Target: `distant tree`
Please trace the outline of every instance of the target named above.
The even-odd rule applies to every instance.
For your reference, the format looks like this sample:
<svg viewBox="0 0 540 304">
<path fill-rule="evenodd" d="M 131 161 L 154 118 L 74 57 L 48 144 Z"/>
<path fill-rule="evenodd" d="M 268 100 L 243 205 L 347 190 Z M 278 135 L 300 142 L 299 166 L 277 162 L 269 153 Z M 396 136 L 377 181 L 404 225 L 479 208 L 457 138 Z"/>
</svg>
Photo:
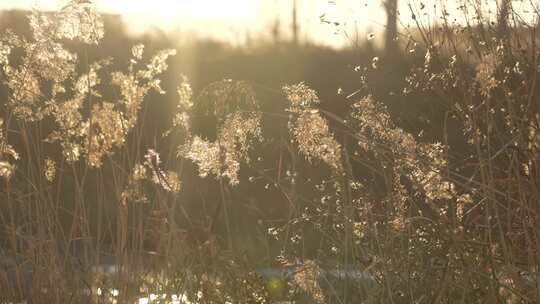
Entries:
<svg viewBox="0 0 540 304">
<path fill-rule="evenodd" d="M 278 0 L 274 0 L 274 8 L 273 6 L 274 12 L 274 20 L 272 26 L 272 37 L 275 43 L 279 42 L 281 34 L 280 31 L 281 22 L 280 21 L 280 12 L 278 2 Z"/>
<path fill-rule="evenodd" d="M 509 15 L 511 11 L 511 0 L 498 0 L 498 30 L 500 37 L 504 39 L 508 35 L 508 31 Z"/>
<path fill-rule="evenodd" d="M 512 52 L 510 34 L 510 29 L 509 24 L 510 20 L 510 15 L 512 8 L 511 0 L 497 0 L 497 6 L 498 11 L 497 18 L 497 25 L 496 32 L 497 30 L 497 35 L 501 42 L 504 46 L 503 51 L 503 61 L 509 62 L 510 58 L 510 53 Z"/>
<path fill-rule="evenodd" d="M 293 0 L 292 19 L 292 26 L 293 42 L 296 46 L 298 43 L 299 32 L 298 15 L 298 2 L 297 0 Z"/>
<path fill-rule="evenodd" d="M 398 0 L 384 0 L 384 8 L 386 12 L 387 18 L 386 26 L 385 43 L 385 50 L 387 54 L 393 54 L 397 52 L 398 48 L 397 42 L 396 38 L 398 34 L 397 24 L 398 12 Z"/>
</svg>

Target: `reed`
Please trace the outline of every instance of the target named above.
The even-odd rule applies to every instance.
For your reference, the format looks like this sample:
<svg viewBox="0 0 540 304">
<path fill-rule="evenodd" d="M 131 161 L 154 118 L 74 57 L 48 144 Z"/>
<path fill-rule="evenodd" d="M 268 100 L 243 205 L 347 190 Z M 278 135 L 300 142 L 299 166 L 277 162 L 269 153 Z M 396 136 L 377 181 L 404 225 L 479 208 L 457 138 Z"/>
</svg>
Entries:
<svg viewBox="0 0 540 304">
<path fill-rule="evenodd" d="M 538 284 L 539 246 L 540 120 L 538 97 L 537 27 L 516 10 L 505 6 L 504 17 L 495 22 L 478 0 L 449 13 L 441 1 L 437 24 L 427 24 L 414 16 L 415 29 L 403 34 L 400 56 L 410 56 L 412 64 L 401 94 L 431 101 L 441 114 L 440 131 L 424 136 L 402 126 L 366 87 L 347 97 L 348 109 L 343 116 L 323 109 L 318 92 L 304 83 L 288 85 L 271 93 L 288 105 L 279 112 L 266 112 L 258 100 L 256 87 L 246 81 L 222 80 L 194 93 L 186 76 L 181 76 L 176 92 L 177 103 L 168 128 L 149 137 L 147 115 L 155 96 L 171 90 L 160 83 L 176 50 L 165 50 L 149 55 L 143 44 L 133 46 L 123 69 L 117 69 L 112 60 L 103 58 L 91 63 L 87 50 L 98 48 L 105 34 L 102 20 L 91 1 L 72 1 L 55 14 L 33 11 L 29 18 L 31 38 L 5 31 L 0 38 L 0 80 L 9 93 L 0 117 L 0 246 L 0 302 L 63 303 L 135 303 L 141 300 L 158 303 L 269 303 L 280 300 L 314 303 L 531 303 L 539 301 Z M 276 195 L 289 206 L 285 219 L 260 221 L 254 228 L 258 243 L 268 251 L 266 262 L 292 271 L 268 280 L 256 268 L 262 264 L 250 257 L 235 236 L 234 214 L 246 185 L 260 188 L 262 195 Z M 208 182 L 219 199 L 196 210 L 188 208 L 185 177 L 191 172 Z M 360 71 L 363 82 L 378 72 L 388 72 L 395 59 L 381 55 Z M 283 131 L 277 136 L 264 134 L 269 120 Z M 411 2 L 409 14 L 420 16 L 426 5 Z M 271 155 L 259 151 L 272 146 Z M 80 52 L 69 46 L 81 45 Z"/>
</svg>

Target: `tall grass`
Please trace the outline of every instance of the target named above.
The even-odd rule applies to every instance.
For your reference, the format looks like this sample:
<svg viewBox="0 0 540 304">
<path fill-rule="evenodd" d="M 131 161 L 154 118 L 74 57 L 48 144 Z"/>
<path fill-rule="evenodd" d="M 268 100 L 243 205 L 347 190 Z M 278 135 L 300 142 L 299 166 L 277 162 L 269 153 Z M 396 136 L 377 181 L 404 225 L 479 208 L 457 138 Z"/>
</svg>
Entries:
<svg viewBox="0 0 540 304">
<path fill-rule="evenodd" d="M 148 113 L 156 94 L 166 94 L 160 80 L 174 49 L 147 55 L 143 45 L 134 45 L 124 70 L 115 71 L 110 58 L 90 63 L 85 49 L 98 48 L 105 31 L 92 3 L 74 0 L 54 15 L 33 11 L 29 19 L 33 37 L 22 37 L 7 31 L 0 39 L 0 77 L 9 93 L 0 122 L 1 234 L 0 302 L 30 300 L 35 303 L 132 302 L 145 295 L 154 301 L 173 301 L 172 294 L 194 303 L 263 303 L 283 299 L 317 303 L 533 303 L 538 301 L 538 240 L 540 119 L 536 79 L 538 71 L 536 25 L 529 25 L 515 9 L 503 10 L 495 23 L 478 2 L 466 3 L 460 10 L 431 12 L 442 18 L 437 24 L 427 24 L 414 16 L 415 30 L 402 35 L 402 56 L 413 56 L 417 63 L 411 69 L 401 93 L 435 103 L 443 118 L 428 125 L 439 130 L 413 134 L 395 121 L 386 106 L 376 101 L 367 86 L 347 97 L 349 109 L 343 117 L 323 109 L 317 92 L 304 83 L 289 85 L 274 94 L 288 105 L 278 113 L 265 112 L 257 99 L 257 90 L 246 81 L 222 80 L 195 94 L 184 76 L 176 89 L 178 103 L 169 128 L 151 136 L 146 131 Z M 234 239 L 234 209 L 244 183 L 280 197 L 289 205 L 287 218 L 257 224 L 261 246 L 266 246 L 274 265 L 293 269 L 287 281 L 280 278 L 265 280 L 255 270 L 256 263 Z M 184 175 L 194 169 L 202 179 L 212 179 L 218 201 L 197 209 L 187 208 Z M 390 66 L 395 59 L 380 55 L 362 70 L 362 81 Z M 268 123 L 282 126 L 278 137 L 264 134 Z M 410 4 L 411 15 L 419 17 L 426 6 Z M 69 46 L 83 45 L 79 54 Z M 166 294 L 167 300 L 148 296 Z M 108 264 L 113 272 L 99 271 Z"/>
</svg>

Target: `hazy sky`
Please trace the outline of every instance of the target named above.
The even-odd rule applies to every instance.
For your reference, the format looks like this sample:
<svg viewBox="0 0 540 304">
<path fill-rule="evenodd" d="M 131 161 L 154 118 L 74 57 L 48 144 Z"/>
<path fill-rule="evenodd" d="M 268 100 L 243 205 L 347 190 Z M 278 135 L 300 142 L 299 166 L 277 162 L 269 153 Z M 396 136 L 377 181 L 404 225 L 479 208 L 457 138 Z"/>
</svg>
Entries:
<svg viewBox="0 0 540 304">
<path fill-rule="evenodd" d="M 121 14 L 129 29 L 134 32 L 141 32 L 156 27 L 162 30 L 196 34 L 237 43 L 243 42 L 248 34 L 252 36 L 263 34 L 269 35 L 269 29 L 278 15 L 283 35 L 290 35 L 292 0 L 95 0 L 101 11 Z M 385 16 L 380 0 L 297 0 L 299 5 L 299 16 L 302 38 L 337 46 L 347 45 L 357 34 L 362 40 L 371 32 L 378 33 L 384 30 Z M 0 0 L 0 8 L 30 8 L 34 6 L 48 10 L 57 9 L 65 4 L 68 0 Z M 440 10 L 440 6 L 433 9 L 433 4 L 441 2 L 437 0 L 400 0 L 400 19 L 405 23 L 410 22 L 408 3 L 412 2 L 414 6 L 419 7 L 421 2 L 426 4 L 427 8 L 417 15 L 431 21 L 441 14 L 430 14 L 430 9 Z M 494 10 L 496 0 L 481 0 L 487 10 Z M 446 1 L 449 11 L 454 10 L 459 0 Z M 328 22 L 321 22 L 321 15 Z M 337 27 L 333 22 L 340 22 Z"/>
<path fill-rule="evenodd" d="M 135 32 L 140 32 L 152 27 L 173 31 L 192 32 L 202 35 L 235 42 L 242 42 L 248 33 L 253 36 L 260 34 L 269 34 L 269 29 L 278 15 L 284 36 L 290 34 L 292 0 L 97 0 L 96 3 L 101 11 L 121 14 L 131 30 Z M 350 36 L 358 30 L 359 35 L 365 36 L 367 32 L 376 31 L 384 22 L 384 17 L 379 0 L 298 0 L 299 8 L 299 16 L 302 38 L 306 37 L 313 41 L 322 42 L 333 45 L 342 45 L 348 42 L 344 30 L 343 24 L 347 25 L 347 31 Z M 0 8 L 30 8 L 34 6 L 48 10 L 53 10 L 63 6 L 68 1 L 58 0 L 0 0 Z M 325 21 L 340 22 L 340 26 L 323 23 L 320 18 L 324 14 Z"/>
</svg>

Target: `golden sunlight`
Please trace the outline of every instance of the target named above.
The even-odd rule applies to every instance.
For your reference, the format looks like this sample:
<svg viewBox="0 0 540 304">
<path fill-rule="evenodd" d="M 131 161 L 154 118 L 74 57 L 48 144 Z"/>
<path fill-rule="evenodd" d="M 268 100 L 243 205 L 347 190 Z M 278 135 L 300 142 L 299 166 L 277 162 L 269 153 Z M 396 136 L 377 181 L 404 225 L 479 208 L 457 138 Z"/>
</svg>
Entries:
<svg viewBox="0 0 540 304">
<path fill-rule="evenodd" d="M 240 0 L 230 0 L 226 1 L 218 0 L 116 0 L 112 1 L 108 0 L 97 0 L 96 3 L 100 11 L 125 15 L 144 15 L 148 17 L 154 17 L 171 19 L 178 18 L 185 18 L 201 20 L 232 19 L 250 16 L 258 13 L 258 8 L 260 1 Z M 36 7 L 40 9 L 51 10 L 57 9 L 68 1 L 58 0 L 5 0 L 0 2 L 0 8 L 25 8 Z"/>
<path fill-rule="evenodd" d="M 154 27 L 167 31 L 174 31 L 180 28 L 184 31 L 196 33 L 200 35 L 232 41 L 245 34 L 260 34 L 278 19 L 285 32 L 291 25 L 291 11 L 293 0 L 115 0 L 94 0 L 100 12 L 119 14 L 128 25 L 131 32 L 142 32 Z M 343 29 L 328 25 L 338 21 L 343 25 L 347 25 L 349 31 L 358 31 L 353 25 L 362 28 L 369 27 L 369 31 L 376 30 L 379 26 L 371 21 L 381 16 L 380 3 L 349 0 L 336 1 L 320 0 L 298 0 L 298 21 L 303 31 L 304 37 L 316 41 L 333 44 L 343 44 L 343 35 L 335 33 Z M 69 0 L 0 0 L 0 9 L 28 9 L 34 7 L 45 10 L 56 10 L 62 7 Z M 327 21 L 332 21 L 328 23 L 321 22 L 321 15 Z"/>
<path fill-rule="evenodd" d="M 294 0 L 94 0 L 100 12 L 119 14 L 131 33 L 138 34 L 155 28 L 168 32 L 175 32 L 191 33 L 197 36 L 230 42 L 234 44 L 245 42 L 247 36 L 264 34 L 273 25 L 279 23 L 281 32 L 287 35 L 293 23 L 291 11 Z M 370 32 L 377 32 L 385 27 L 378 21 L 385 18 L 379 1 L 366 1 L 344 0 L 339 1 L 317 0 L 297 0 L 298 10 L 298 21 L 303 39 L 328 45 L 338 46 L 350 44 L 351 36 L 358 35 L 363 37 Z M 28 9 L 34 7 L 44 10 L 58 10 L 69 0 L 0 0 L 0 9 Z"/>
<path fill-rule="evenodd" d="M 244 17 L 258 13 L 257 5 L 258 1 L 242 0 L 230 0 L 226 1 L 218 0 L 157 0 L 150 1 L 146 0 L 120 0 L 118 1 L 98 1 L 98 5 L 105 10 L 123 14 L 149 14 L 157 17 L 168 18 L 188 17 L 194 19 L 214 19 L 224 19 Z"/>
</svg>

